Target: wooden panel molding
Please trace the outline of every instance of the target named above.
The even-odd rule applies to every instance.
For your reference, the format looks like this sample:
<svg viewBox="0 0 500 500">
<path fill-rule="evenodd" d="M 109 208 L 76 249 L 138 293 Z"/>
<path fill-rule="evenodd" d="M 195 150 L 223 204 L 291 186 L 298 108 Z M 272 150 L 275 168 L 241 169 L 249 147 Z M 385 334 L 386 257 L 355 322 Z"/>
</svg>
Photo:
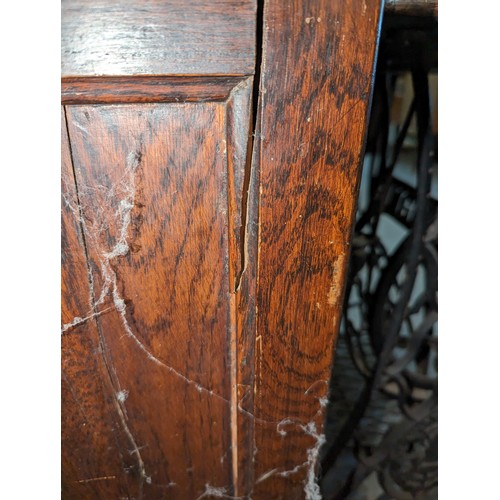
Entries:
<svg viewBox="0 0 500 500">
<path fill-rule="evenodd" d="M 61 99 L 63 104 L 104 104 L 182 102 L 201 102 L 224 101 L 228 99 L 235 86 L 248 79 L 244 77 L 191 76 L 187 77 L 165 76 L 150 76 L 146 77 L 136 76 L 134 77 L 68 77 L 62 79 Z"/>
</svg>

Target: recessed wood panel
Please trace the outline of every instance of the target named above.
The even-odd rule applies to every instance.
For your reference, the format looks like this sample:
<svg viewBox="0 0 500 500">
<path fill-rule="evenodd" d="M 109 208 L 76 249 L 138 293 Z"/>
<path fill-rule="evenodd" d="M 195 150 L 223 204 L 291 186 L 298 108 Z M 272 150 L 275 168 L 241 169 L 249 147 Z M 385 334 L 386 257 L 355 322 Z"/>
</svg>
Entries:
<svg viewBox="0 0 500 500">
<path fill-rule="evenodd" d="M 213 486 L 232 492 L 234 467 L 231 446 L 234 415 L 231 366 L 234 347 L 231 307 L 230 260 L 228 202 L 228 168 L 237 168 L 234 159 L 228 162 L 228 146 L 238 142 L 228 128 L 226 102 L 181 104 L 144 104 L 68 106 L 66 110 L 83 236 L 90 270 L 90 284 L 98 346 L 78 354 L 78 359 L 86 360 L 94 377 L 93 359 L 101 359 L 108 373 L 115 405 L 105 410 L 95 405 L 88 417 L 96 427 L 107 427 L 105 411 L 118 416 L 118 425 L 110 431 L 125 434 L 129 441 L 119 451 L 134 462 L 126 471 L 137 491 L 142 491 L 146 498 L 196 498 Z M 88 465 L 95 477 L 116 476 L 117 492 L 122 488 L 123 474 L 101 471 L 97 461 Z M 63 346 L 87 334 L 77 326 L 67 328 L 63 336 Z M 73 353 L 66 351 L 65 355 L 72 361 Z M 83 284 L 88 292 L 89 278 Z M 247 124 L 244 140 L 249 139 Z"/>
</svg>

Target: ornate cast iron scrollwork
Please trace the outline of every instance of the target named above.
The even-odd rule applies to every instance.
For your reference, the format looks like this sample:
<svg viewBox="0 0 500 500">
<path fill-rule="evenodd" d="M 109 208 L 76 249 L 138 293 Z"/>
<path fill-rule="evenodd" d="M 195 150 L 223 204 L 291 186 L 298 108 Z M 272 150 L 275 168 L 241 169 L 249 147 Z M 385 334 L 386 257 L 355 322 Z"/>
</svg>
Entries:
<svg viewBox="0 0 500 500">
<path fill-rule="evenodd" d="M 430 196 L 433 171 L 437 168 L 437 137 L 431 128 L 428 73 L 436 67 L 435 41 L 437 20 L 420 20 L 417 29 L 406 19 L 395 21 L 389 20 L 383 30 L 367 149 L 371 162 L 366 159 L 364 172 L 369 198 L 368 207 L 359 209 L 354 234 L 342 325 L 336 349 L 326 430 L 328 444 L 322 456 L 322 486 L 324 498 L 362 498 L 356 491 L 362 483 L 376 478 L 379 499 L 437 498 L 437 242 L 437 201 Z M 390 141 L 390 111 L 398 75 L 405 70 L 411 71 L 414 97 L 395 141 Z M 413 182 L 404 182 L 395 175 L 403 146 L 414 115 L 417 123 L 417 144 Z M 398 222 L 407 233 L 394 249 L 389 249 L 379 231 L 383 218 Z"/>
</svg>

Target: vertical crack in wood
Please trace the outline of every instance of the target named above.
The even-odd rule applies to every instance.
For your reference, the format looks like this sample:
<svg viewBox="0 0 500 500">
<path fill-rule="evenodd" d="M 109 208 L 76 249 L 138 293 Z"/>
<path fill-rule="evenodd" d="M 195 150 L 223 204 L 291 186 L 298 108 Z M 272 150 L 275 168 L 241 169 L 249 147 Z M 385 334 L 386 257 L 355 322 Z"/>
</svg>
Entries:
<svg viewBox="0 0 500 500">
<path fill-rule="evenodd" d="M 226 126 L 228 141 L 228 200 L 229 216 L 233 224 L 230 236 L 236 240 L 235 249 L 237 256 L 234 265 L 232 291 L 237 292 L 241 287 L 242 277 L 246 270 L 248 261 L 248 232 L 249 214 L 250 182 L 252 174 L 253 121 L 251 92 L 253 87 L 254 77 L 248 77 L 238 84 L 231 92 L 226 104 Z"/>
<path fill-rule="evenodd" d="M 238 352 L 240 329 L 239 313 L 240 299 L 240 290 L 243 276 L 246 272 L 248 260 L 248 232 L 249 188 L 252 171 L 251 154 L 251 126 L 252 122 L 251 105 L 251 97 L 253 81 L 251 76 L 242 81 L 232 90 L 226 103 L 227 172 L 228 222 L 229 256 L 230 317 L 229 326 L 231 396 L 230 401 L 232 480 L 234 494 L 239 495 L 239 472 L 240 460 L 238 454 L 239 450 L 238 417 L 240 410 L 238 398 L 239 379 Z"/>
<path fill-rule="evenodd" d="M 264 107 L 265 89 L 264 80 L 266 73 L 266 61 L 267 39 L 263 36 L 263 32 L 267 29 L 267 17 L 268 3 L 264 0 L 258 0 L 257 40 L 258 44 L 256 74 L 256 84 L 254 90 L 254 105 L 255 109 L 254 120 L 252 162 L 256 171 L 256 201 L 257 237 L 256 274 L 256 290 L 259 290 L 259 273 L 261 245 L 261 224 L 260 215 L 261 200 L 260 167 L 262 163 L 262 150 L 261 143 L 263 139 L 262 132 L 262 127 L 264 112 Z M 254 355 L 254 393 L 256 394 L 260 385 L 261 379 L 262 343 L 258 328 L 259 322 L 258 305 L 256 302 L 255 313 L 255 332 Z M 256 452 L 256 443 L 254 443 L 254 449 Z"/>
</svg>

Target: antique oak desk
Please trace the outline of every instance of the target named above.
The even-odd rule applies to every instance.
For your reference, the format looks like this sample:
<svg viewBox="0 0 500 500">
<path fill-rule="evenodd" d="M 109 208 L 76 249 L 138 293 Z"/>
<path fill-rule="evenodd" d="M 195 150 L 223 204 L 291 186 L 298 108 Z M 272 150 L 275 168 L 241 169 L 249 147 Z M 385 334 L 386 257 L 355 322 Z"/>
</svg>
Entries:
<svg viewBox="0 0 500 500">
<path fill-rule="evenodd" d="M 323 437 L 322 422 L 340 310 L 357 191 L 381 13 L 380 0 L 192 0 L 62 0 L 62 498 L 80 499 L 321 498 L 315 475 Z"/>
</svg>

